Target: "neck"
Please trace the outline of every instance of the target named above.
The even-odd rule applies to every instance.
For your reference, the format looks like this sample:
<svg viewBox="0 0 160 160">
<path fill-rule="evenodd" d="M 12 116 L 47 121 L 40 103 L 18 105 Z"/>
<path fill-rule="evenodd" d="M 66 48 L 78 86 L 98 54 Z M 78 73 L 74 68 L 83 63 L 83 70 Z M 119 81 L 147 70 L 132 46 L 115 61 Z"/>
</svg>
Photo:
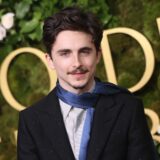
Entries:
<svg viewBox="0 0 160 160">
<path fill-rule="evenodd" d="M 94 90 L 95 86 L 95 81 L 93 78 L 93 81 L 89 84 L 82 88 L 78 87 L 80 88 L 76 87 L 78 88 L 74 87 L 71 86 L 67 87 L 64 85 L 62 85 L 64 84 L 59 81 L 60 86 L 64 89 L 70 92 L 78 95 L 88 92 L 92 92 Z"/>
</svg>

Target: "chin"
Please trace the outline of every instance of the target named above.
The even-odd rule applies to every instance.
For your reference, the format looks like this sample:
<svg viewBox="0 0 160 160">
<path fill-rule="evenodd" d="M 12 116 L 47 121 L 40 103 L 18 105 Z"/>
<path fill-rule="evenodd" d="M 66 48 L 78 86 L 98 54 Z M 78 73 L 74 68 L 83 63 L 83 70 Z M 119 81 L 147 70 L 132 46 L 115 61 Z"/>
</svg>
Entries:
<svg viewBox="0 0 160 160">
<path fill-rule="evenodd" d="M 84 82 L 86 83 L 74 84 L 70 85 L 75 89 L 83 89 L 87 87 L 88 83 L 89 82 Z"/>
</svg>

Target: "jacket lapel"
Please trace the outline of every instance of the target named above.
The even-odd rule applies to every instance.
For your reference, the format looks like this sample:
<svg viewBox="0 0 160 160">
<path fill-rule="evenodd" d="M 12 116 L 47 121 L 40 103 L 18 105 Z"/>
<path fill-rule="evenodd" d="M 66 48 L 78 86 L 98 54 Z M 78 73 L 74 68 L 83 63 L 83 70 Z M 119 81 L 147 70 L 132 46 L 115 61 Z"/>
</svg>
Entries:
<svg viewBox="0 0 160 160">
<path fill-rule="evenodd" d="M 64 124 L 63 120 L 63 116 L 62 116 L 58 99 L 55 93 L 55 90 L 54 90 L 45 98 L 44 102 L 44 106 L 43 104 L 41 108 L 42 113 L 40 119 L 46 133 L 46 135 L 48 135 L 49 140 L 50 140 L 54 150 L 58 153 L 59 157 L 63 160 L 63 159 L 68 160 L 75 160 L 74 155 L 71 148 L 67 134 Z M 45 113 L 47 114 L 44 114 Z"/>
<path fill-rule="evenodd" d="M 117 118 L 116 118 L 118 113 L 119 113 L 121 107 L 117 106 L 119 105 L 114 101 L 112 96 L 101 96 L 98 101 L 96 106 L 95 113 L 93 121 L 93 123 L 91 131 L 91 136 L 88 148 L 87 159 L 88 160 L 99 160 L 105 146 L 106 147 L 107 147 L 107 143 L 109 139 L 111 132 L 114 126 L 114 124 Z"/>
</svg>

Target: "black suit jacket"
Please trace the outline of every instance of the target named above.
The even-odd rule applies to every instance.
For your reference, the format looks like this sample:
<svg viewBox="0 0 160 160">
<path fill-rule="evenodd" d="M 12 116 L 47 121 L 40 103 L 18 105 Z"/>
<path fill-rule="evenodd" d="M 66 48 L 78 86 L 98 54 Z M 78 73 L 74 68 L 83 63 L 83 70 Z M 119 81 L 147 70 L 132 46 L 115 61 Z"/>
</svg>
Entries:
<svg viewBox="0 0 160 160">
<path fill-rule="evenodd" d="M 143 106 L 140 100 L 134 97 L 133 95 L 125 93 L 120 93 L 110 96 L 100 96 L 95 106 L 95 112 L 93 120 L 93 124 L 91 130 L 91 135 L 87 155 L 87 160 L 157 160 L 159 159 L 156 153 L 150 133 L 145 118 Z M 62 114 L 61 114 L 59 102 L 54 89 L 51 93 L 42 100 L 36 104 L 20 112 L 19 124 L 18 133 L 18 160 L 75 160 L 70 144 L 64 124 Z"/>
</svg>

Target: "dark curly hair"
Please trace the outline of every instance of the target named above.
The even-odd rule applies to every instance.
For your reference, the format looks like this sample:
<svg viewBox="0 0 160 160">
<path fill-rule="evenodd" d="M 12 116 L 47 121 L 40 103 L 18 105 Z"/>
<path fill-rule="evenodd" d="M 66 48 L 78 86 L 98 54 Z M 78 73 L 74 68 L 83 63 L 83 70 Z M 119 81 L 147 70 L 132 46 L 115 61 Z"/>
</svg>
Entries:
<svg viewBox="0 0 160 160">
<path fill-rule="evenodd" d="M 45 19 L 43 29 L 43 41 L 46 48 L 48 54 L 51 54 L 52 47 L 56 39 L 56 37 L 60 32 L 65 30 L 80 31 L 87 33 L 91 35 L 92 35 L 93 42 L 95 45 L 97 52 L 100 48 L 100 45 L 102 37 L 102 31 L 103 33 L 102 26 L 98 19 L 94 14 L 90 12 L 86 12 L 82 9 L 76 6 L 71 6 L 73 7 L 68 7 L 63 9 L 59 12 L 58 12 L 51 16 Z"/>
</svg>

